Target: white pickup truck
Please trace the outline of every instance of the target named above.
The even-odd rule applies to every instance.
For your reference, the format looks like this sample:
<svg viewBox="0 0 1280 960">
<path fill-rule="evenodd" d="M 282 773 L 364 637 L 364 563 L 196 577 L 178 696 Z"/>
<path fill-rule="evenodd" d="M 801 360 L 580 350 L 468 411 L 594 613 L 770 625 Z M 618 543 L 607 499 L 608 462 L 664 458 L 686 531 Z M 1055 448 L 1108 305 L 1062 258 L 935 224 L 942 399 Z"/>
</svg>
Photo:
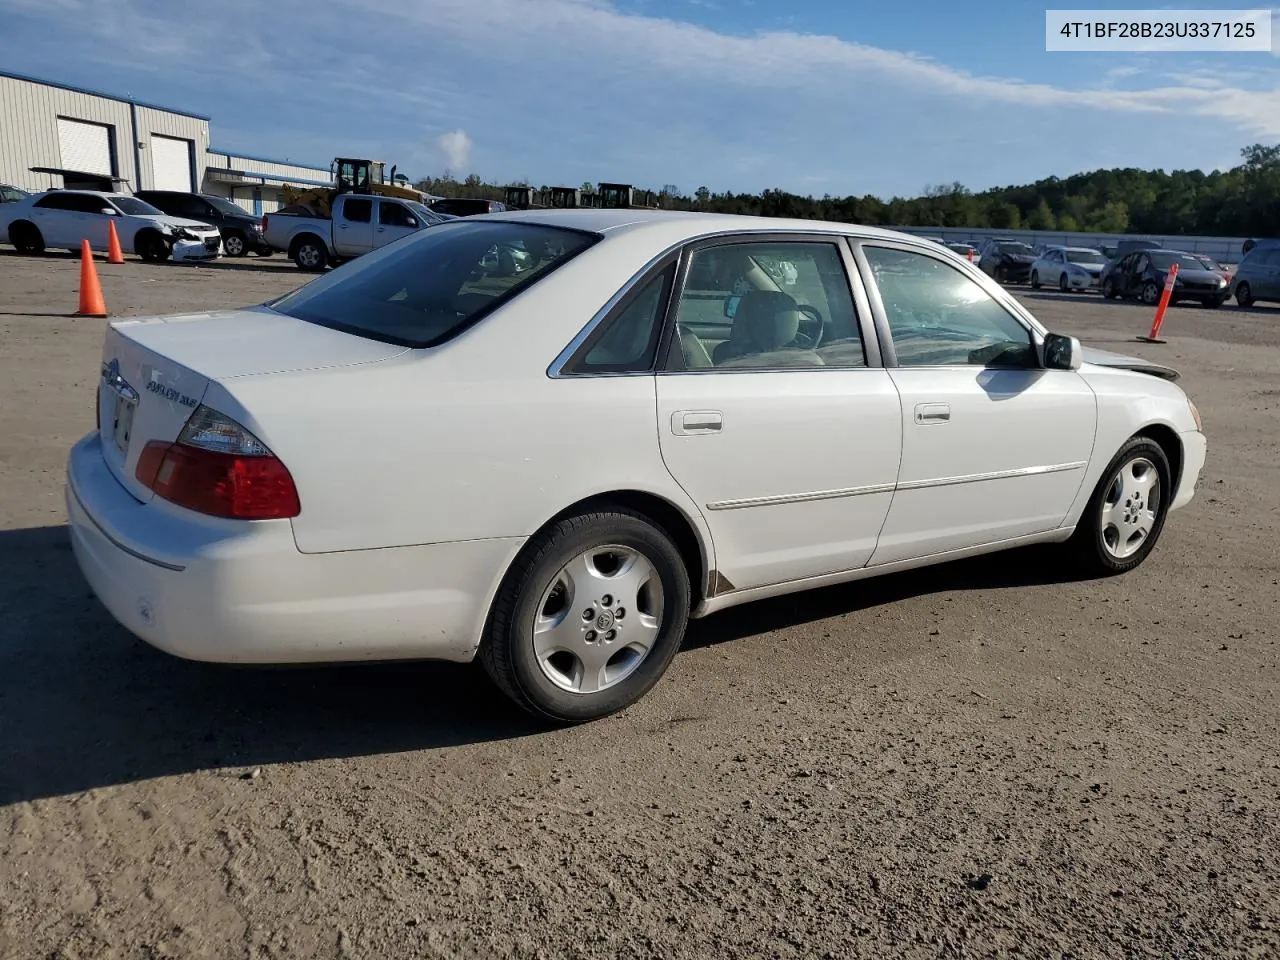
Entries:
<svg viewBox="0 0 1280 960">
<path fill-rule="evenodd" d="M 287 253 L 299 268 L 311 272 L 322 272 L 325 267 L 372 251 L 410 234 L 454 218 L 437 213 L 414 201 L 348 193 L 335 198 L 331 218 L 298 215 L 281 212 L 263 215 L 262 232 L 264 241 L 273 248 Z"/>
</svg>

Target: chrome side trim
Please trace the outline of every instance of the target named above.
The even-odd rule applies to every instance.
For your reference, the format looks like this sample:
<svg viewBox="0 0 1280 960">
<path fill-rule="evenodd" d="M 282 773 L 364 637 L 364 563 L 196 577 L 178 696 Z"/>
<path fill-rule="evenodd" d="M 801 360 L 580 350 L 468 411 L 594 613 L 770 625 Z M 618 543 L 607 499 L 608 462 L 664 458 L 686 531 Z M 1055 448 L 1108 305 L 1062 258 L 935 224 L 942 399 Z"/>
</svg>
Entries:
<svg viewBox="0 0 1280 960">
<path fill-rule="evenodd" d="M 896 485 L 897 490 L 913 490 L 994 480 L 1033 476 L 1045 474 L 1078 470 L 1087 467 L 1088 460 L 1068 463 L 1039 466 L 961 476 L 902 482 Z"/>
<path fill-rule="evenodd" d="M 85 506 L 73 483 L 67 484 L 85 516 L 94 527 L 108 542 L 121 551 L 139 560 L 158 567 L 175 572 L 181 572 L 185 571 L 185 565 L 174 564 L 156 559 L 141 553 L 120 542 L 102 527 Z"/>
<path fill-rule="evenodd" d="M 752 498 L 747 498 L 714 502 L 706 505 L 707 509 L 717 511 L 825 500 L 894 492 L 895 483 L 886 483 L 859 487 Z"/>
<path fill-rule="evenodd" d="M 718 511 L 826 500 L 908 490 L 915 490 L 985 481 L 1025 477 L 1078 470 L 1087 467 L 1088 460 L 1068 463 L 1038 466 L 970 475 L 871 485 L 849 488 L 719 501 L 706 504 L 707 510 Z"/>
</svg>

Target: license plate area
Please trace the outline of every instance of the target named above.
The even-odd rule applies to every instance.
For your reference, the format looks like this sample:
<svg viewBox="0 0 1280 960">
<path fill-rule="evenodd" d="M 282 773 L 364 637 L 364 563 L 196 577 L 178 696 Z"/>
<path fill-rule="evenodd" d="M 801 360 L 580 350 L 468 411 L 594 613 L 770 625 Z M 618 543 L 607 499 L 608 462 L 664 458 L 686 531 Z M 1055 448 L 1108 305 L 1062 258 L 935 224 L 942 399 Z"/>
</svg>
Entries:
<svg viewBox="0 0 1280 960">
<path fill-rule="evenodd" d="M 134 416 L 137 406 L 137 401 L 125 395 L 119 394 L 114 394 L 114 413 L 112 427 L 112 441 L 121 454 L 127 453 L 132 431 Z"/>
</svg>

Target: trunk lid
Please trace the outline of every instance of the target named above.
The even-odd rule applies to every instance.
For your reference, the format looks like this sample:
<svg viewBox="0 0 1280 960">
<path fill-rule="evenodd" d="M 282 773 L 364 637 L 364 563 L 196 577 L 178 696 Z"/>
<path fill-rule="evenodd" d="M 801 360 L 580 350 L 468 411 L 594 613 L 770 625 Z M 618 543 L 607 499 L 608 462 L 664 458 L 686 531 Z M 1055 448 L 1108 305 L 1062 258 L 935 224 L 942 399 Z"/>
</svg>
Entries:
<svg viewBox="0 0 1280 960">
<path fill-rule="evenodd" d="M 101 445 L 104 459 L 112 473 L 135 498 L 146 503 L 154 494 L 133 476 L 139 456 L 149 440 L 175 441 L 212 381 L 373 362 L 402 354 L 406 348 L 343 333 L 260 308 L 117 321 L 110 324 L 105 335 L 98 391 Z"/>
</svg>

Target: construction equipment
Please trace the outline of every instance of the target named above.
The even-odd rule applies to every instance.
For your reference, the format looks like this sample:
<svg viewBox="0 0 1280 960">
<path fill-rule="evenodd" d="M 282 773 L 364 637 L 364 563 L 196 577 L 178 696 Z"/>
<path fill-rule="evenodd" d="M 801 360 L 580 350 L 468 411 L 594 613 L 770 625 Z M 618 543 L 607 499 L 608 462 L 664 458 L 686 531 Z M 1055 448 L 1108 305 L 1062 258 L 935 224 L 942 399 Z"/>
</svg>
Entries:
<svg viewBox="0 0 1280 960">
<path fill-rule="evenodd" d="M 623 209 L 632 207 L 634 202 L 634 187 L 629 184 L 609 183 L 601 182 L 598 189 L 599 205 L 603 208 L 619 208 Z"/>
<path fill-rule="evenodd" d="M 334 178 L 334 185 L 325 187 L 297 188 L 287 184 L 282 188 L 282 207 L 304 207 L 311 216 L 330 217 L 334 198 L 345 193 L 384 196 L 421 202 L 424 196 L 420 191 L 404 184 L 404 178 L 396 176 L 396 165 L 391 167 L 390 176 L 385 175 L 385 162 L 354 158 L 336 158 L 331 167 Z"/>
<path fill-rule="evenodd" d="M 571 209 L 583 206 L 582 197 L 582 192 L 579 188 L 561 187 L 550 187 L 549 207 L 560 209 Z"/>
<path fill-rule="evenodd" d="M 538 202 L 537 192 L 533 187 L 525 185 L 508 186 L 505 191 L 505 206 L 511 210 L 525 210 L 544 206 Z"/>
</svg>

